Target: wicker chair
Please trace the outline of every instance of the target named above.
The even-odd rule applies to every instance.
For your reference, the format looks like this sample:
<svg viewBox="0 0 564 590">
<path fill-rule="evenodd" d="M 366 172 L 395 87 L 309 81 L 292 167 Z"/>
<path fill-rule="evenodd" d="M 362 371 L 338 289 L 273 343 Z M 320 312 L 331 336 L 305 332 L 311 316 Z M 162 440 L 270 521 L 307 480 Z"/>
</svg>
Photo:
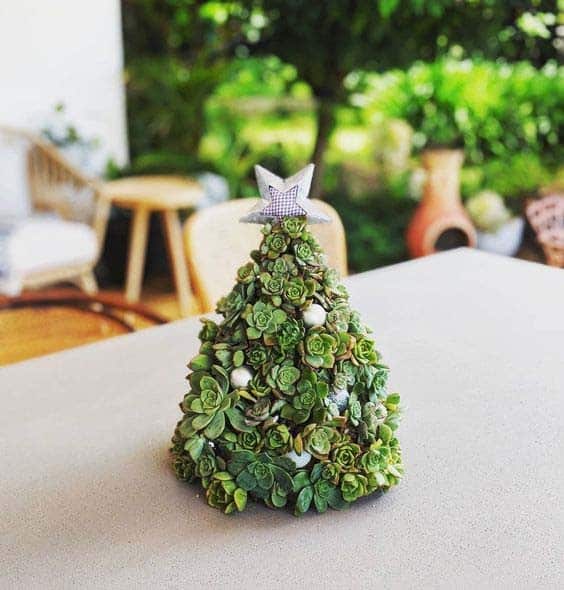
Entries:
<svg viewBox="0 0 564 590">
<path fill-rule="evenodd" d="M 12 363 L 132 332 L 143 328 L 166 323 L 165 319 L 141 305 L 125 303 L 122 298 L 107 294 L 88 295 L 75 290 L 66 289 L 43 292 L 29 292 L 17 297 L 0 297 L 0 324 L 2 328 L 2 346 L 0 346 L 0 365 Z"/>
<path fill-rule="evenodd" d="M 69 163 L 56 148 L 38 137 L 24 130 L 0 126 L 0 142 L 10 149 L 24 149 L 27 162 L 27 182 L 32 212 L 32 216 L 19 220 L 11 253 L 17 261 L 18 280 L 12 294 L 16 294 L 24 288 L 37 288 L 62 281 L 71 281 L 87 292 L 92 294 L 98 290 L 93 271 L 101 253 L 110 207 L 109 203 L 103 198 L 97 181 L 87 177 Z M 82 215 L 78 223 L 75 198 L 78 194 L 88 195 L 92 203 L 92 211 Z M 37 212 L 52 212 L 57 216 L 37 216 Z"/>
<path fill-rule="evenodd" d="M 185 223 L 184 238 L 189 268 L 194 289 L 202 312 L 212 311 L 218 299 L 229 292 L 234 283 L 237 268 L 248 260 L 250 251 L 259 245 L 261 225 L 237 223 L 239 219 L 257 203 L 259 199 L 237 199 L 196 212 Z M 347 273 L 347 263 L 345 234 L 343 225 L 337 212 L 329 205 L 321 201 L 315 201 L 315 207 L 333 219 L 331 224 L 311 225 L 311 229 L 326 253 L 330 264 L 344 277 Z"/>
<path fill-rule="evenodd" d="M 537 240 L 543 249 L 548 264 L 557 267 L 564 268 L 564 194 L 560 194 L 554 193 L 537 200 L 533 200 L 528 203 L 526 209 L 526 214 L 529 221 L 535 232 Z"/>
</svg>

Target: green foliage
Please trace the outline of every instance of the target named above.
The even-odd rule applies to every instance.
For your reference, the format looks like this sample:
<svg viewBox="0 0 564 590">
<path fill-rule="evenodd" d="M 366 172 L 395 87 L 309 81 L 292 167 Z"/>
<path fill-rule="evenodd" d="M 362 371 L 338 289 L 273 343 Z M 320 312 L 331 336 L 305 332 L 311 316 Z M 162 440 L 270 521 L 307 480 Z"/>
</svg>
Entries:
<svg viewBox="0 0 564 590">
<path fill-rule="evenodd" d="M 218 80 L 227 66 L 223 64 L 216 64 L 205 67 L 197 65 L 191 66 L 174 57 L 158 57 L 138 57 L 128 65 L 128 106 L 132 113 L 128 120 L 129 124 L 130 147 L 134 155 L 144 155 L 141 165 L 146 168 L 152 163 L 149 154 L 154 154 L 163 149 L 169 152 L 169 159 L 178 158 L 180 166 L 184 163 L 181 154 L 195 155 L 205 127 L 204 112 L 205 101 L 217 84 Z"/>
<path fill-rule="evenodd" d="M 267 384 L 274 390 L 278 390 L 281 394 L 292 395 L 295 393 L 295 385 L 301 375 L 300 370 L 295 367 L 288 361 L 284 361 L 283 364 L 273 366 L 269 374 L 266 378 Z"/>
<path fill-rule="evenodd" d="M 236 478 L 237 485 L 257 498 L 274 507 L 283 507 L 286 502 L 286 496 L 292 491 L 293 485 L 292 475 L 295 470 L 295 464 L 290 460 L 284 457 L 270 455 L 265 452 L 257 455 L 249 451 L 236 451 L 232 453 L 228 469 Z"/>
<path fill-rule="evenodd" d="M 236 395 L 228 395 L 229 387 L 229 378 L 222 367 L 214 365 L 208 373 L 209 363 L 204 362 L 200 363 L 201 358 L 211 356 L 210 343 L 206 341 L 201 348 L 201 354 L 194 358 L 199 364 L 193 362 L 189 365 L 194 371 L 190 376 L 191 393 L 185 397 L 182 403 L 182 408 L 191 415 L 180 424 L 179 430 L 187 439 L 191 439 L 198 431 L 203 431 L 204 436 L 210 440 L 218 438 L 224 431 L 226 411 L 230 409 L 236 401 Z"/>
<path fill-rule="evenodd" d="M 363 475 L 355 473 L 346 473 L 343 477 L 341 488 L 343 499 L 347 502 L 353 502 L 364 495 L 366 495 L 368 490 L 368 485 L 367 478 Z"/>
<path fill-rule="evenodd" d="M 347 248 L 349 257 L 349 267 L 355 271 L 359 272 L 380 266 L 396 263 L 407 258 L 407 252 L 405 244 L 405 229 L 417 203 L 409 198 L 396 197 L 388 191 L 379 191 L 374 194 L 367 193 L 362 198 L 351 199 L 346 192 L 346 187 L 342 186 L 327 196 L 327 200 L 339 211 L 346 229 Z"/>
<path fill-rule="evenodd" d="M 265 338 L 272 337 L 277 331 L 279 326 L 283 324 L 287 317 L 284 311 L 261 301 L 257 301 L 254 305 L 248 304 L 245 311 L 242 316 L 246 321 L 247 325 L 246 332 L 248 340 L 255 340 L 261 338 L 264 333 Z"/>
<path fill-rule="evenodd" d="M 335 127 L 338 107 L 343 106 L 350 90 L 344 82 L 348 74 L 358 70 L 384 71 L 410 65 L 415 59 L 432 60 L 454 46 L 475 55 L 498 57 L 502 55 L 513 60 L 529 56 L 537 66 L 555 55 L 553 40 L 558 22 L 554 3 L 547 0 L 500 2 L 496 0 L 400 0 L 326 1 L 322 8 L 306 0 L 256 0 L 228 2 L 181 0 L 132 0 L 123 4 L 129 132 L 132 161 L 131 172 L 184 172 L 196 169 L 199 148 L 205 159 L 210 151 L 231 154 L 230 163 L 215 157 L 211 165 L 229 178 L 233 191 L 244 195 L 247 185 L 240 183 L 258 159 L 288 160 L 288 151 L 271 138 L 268 146 L 249 154 L 238 98 L 246 96 L 309 98 L 310 91 L 317 100 L 317 138 L 313 158 L 321 164 L 329 135 Z M 313 146 L 309 141 L 298 150 L 304 160 Z M 256 118 L 263 108 L 255 103 L 246 110 Z M 205 130 L 214 135 L 214 141 L 200 146 Z M 214 100 L 208 101 L 223 79 L 228 82 Z M 279 115 L 285 111 L 283 100 L 274 111 Z M 249 54 L 267 57 L 266 61 L 249 59 Z"/>
<path fill-rule="evenodd" d="M 204 113 L 205 101 L 224 75 L 229 65 L 228 59 L 232 44 L 246 40 L 248 33 L 248 22 L 252 13 L 240 3 L 198 2 L 191 0 L 162 1 L 158 0 L 132 0 L 123 4 L 129 136 L 135 171 L 152 171 L 153 166 L 158 165 L 160 152 L 168 152 L 167 161 L 183 167 L 185 155 L 195 158 L 204 129 Z M 143 162 L 137 162 L 138 156 L 143 156 Z"/>
<path fill-rule="evenodd" d="M 319 179 L 329 138 L 335 127 L 338 107 L 344 103 L 348 95 L 346 76 L 357 70 L 385 71 L 407 67 L 417 60 L 431 61 L 448 52 L 449 48 L 475 55 L 497 58 L 502 55 L 515 60 L 525 48 L 541 65 L 550 57 L 556 57 L 555 46 L 552 42 L 557 30 L 556 8 L 553 2 L 540 0 L 532 4 L 526 0 L 503 2 L 493 0 L 382 0 L 376 4 L 373 0 L 350 1 L 328 0 L 323 3 L 323 9 L 308 0 L 261 0 L 260 4 L 266 17 L 266 23 L 256 47 L 259 53 L 273 53 L 286 62 L 294 65 L 300 77 L 309 84 L 317 101 L 317 135 L 312 157 L 318 168 L 313 184 L 312 195 L 321 195 Z M 439 139 L 452 141 L 451 135 Z"/>
<path fill-rule="evenodd" d="M 553 175 L 551 171 L 538 154 L 525 151 L 510 156 L 506 159 L 493 159 L 485 162 L 482 168 L 482 186 L 488 187 L 506 197 L 518 197 L 530 194 L 551 181 Z M 553 153 L 558 154 L 556 148 Z"/>
<path fill-rule="evenodd" d="M 294 492 L 298 494 L 296 499 L 295 514 L 298 516 L 308 511 L 313 502 L 315 507 L 318 512 L 323 513 L 330 507 L 337 510 L 345 508 L 349 504 L 344 500 L 338 485 L 338 472 L 334 470 L 335 466 L 329 463 L 325 464 L 317 463 L 310 473 L 303 471 L 298 472 L 294 478 Z M 329 470 L 331 474 L 337 473 L 337 478 L 324 476 Z"/>
<path fill-rule="evenodd" d="M 230 474 L 225 472 L 216 472 L 212 477 L 209 485 L 206 491 L 206 497 L 209 505 L 222 511 L 229 514 L 236 510 L 241 511 L 245 509 L 247 501 L 247 491 L 237 486 Z"/>
<path fill-rule="evenodd" d="M 255 196 L 256 189 L 252 174 L 253 166 L 259 163 L 283 176 L 310 155 L 312 143 L 313 127 L 311 92 L 307 84 L 299 80 L 295 68 L 272 55 L 262 57 L 234 58 L 218 86 L 207 102 L 205 114 L 206 132 L 200 147 L 200 156 L 228 180 L 233 194 L 239 196 Z"/>
<path fill-rule="evenodd" d="M 361 497 L 394 486 L 402 475 L 401 451 L 395 434 L 399 415 L 399 395 L 386 393 L 387 368 L 381 364 L 374 343 L 358 316 L 348 305 L 348 295 L 333 270 L 326 267 L 322 251 L 306 227 L 305 218 L 290 218 L 263 228 L 264 237 L 259 248 L 251 253 L 252 261 L 237 271 L 237 281 L 231 293 L 217 303 L 224 320 L 218 324 L 206 319 L 200 333 L 201 347 L 190 363 L 189 389 L 180 406 L 183 413 L 173 436 L 173 467 L 181 481 L 199 481 L 206 490 L 208 504 L 227 513 L 243 510 L 249 497 L 276 509 L 289 505 L 297 516 L 314 507 L 318 512 L 344 508 Z M 305 327 L 303 314 L 314 302 L 327 312 L 323 325 Z M 244 387 L 232 385 L 232 371 L 237 367 L 243 367 L 253 376 Z M 349 396 L 341 410 L 332 399 L 337 390 Z M 298 470 L 294 458 L 306 453 L 310 460 Z M 272 287 L 274 279 L 282 280 L 282 289 Z"/>
<path fill-rule="evenodd" d="M 316 107 L 325 101 L 331 105 L 334 133 L 326 146 L 328 169 L 324 177 L 324 195 L 341 213 L 347 233 L 350 269 L 360 271 L 406 259 L 404 232 L 415 203 L 409 199 L 406 183 L 397 184 L 377 161 L 393 150 L 379 131 L 394 116 L 411 122 L 416 149 L 435 144 L 465 145 L 466 155 L 462 189 L 464 198 L 486 188 L 500 193 L 515 212 L 522 206 L 519 199 L 551 181 L 561 160 L 564 91 L 562 69 L 556 66 L 555 32 L 559 22 L 554 1 L 539 0 L 504 3 L 493 0 L 396 0 L 313 3 L 304 0 L 235 2 L 132 0 L 123 4 L 125 56 L 131 166 L 112 174 L 189 173 L 209 168 L 227 177 L 233 196 L 256 196 L 252 167 L 259 162 L 284 177 L 311 158 L 320 110 Z M 285 302 L 284 286 L 297 295 L 302 283 L 293 283 L 296 273 L 282 279 L 269 267 L 264 269 L 260 287 Z M 375 180 L 356 191 L 353 177 L 342 183 L 339 170 L 353 162 L 372 173 Z M 236 307 L 256 278 L 252 264 L 239 279 L 242 287 L 221 305 Z M 229 316 L 235 323 L 242 309 Z M 306 289 L 296 301 L 309 297 Z M 293 249 L 286 252 L 294 260 Z"/>
<path fill-rule="evenodd" d="M 405 72 L 398 72 L 382 77 L 367 74 L 359 84 L 365 97 L 368 111 L 406 120 L 415 131 L 414 144 L 418 149 L 432 145 L 464 146 L 470 163 L 482 162 L 491 157 L 504 159 L 523 150 L 549 154 L 557 160 L 561 155 L 560 138 L 564 124 L 564 114 L 560 106 L 564 97 L 564 79 L 562 69 L 550 62 L 540 71 L 526 63 L 510 66 L 487 62 L 448 59 L 429 64 L 418 63 Z"/>
<path fill-rule="evenodd" d="M 304 344 L 304 359 L 307 364 L 314 368 L 324 368 L 329 369 L 333 367 L 335 363 L 335 355 L 337 351 L 337 341 L 334 336 L 316 329 L 311 329 L 306 338 Z"/>
<path fill-rule="evenodd" d="M 541 63 L 556 54 L 551 43 L 557 25 L 554 2 L 517 0 L 507 3 L 491 0 L 382 0 L 376 3 L 372 0 L 351 1 L 331 0 L 324 2 L 323 8 L 306 0 L 263 0 L 259 3 L 267 19 L 257 47 L 259 51 L 275 54 L 296 67 L 301 78 L 308 82 L 317 97 L 338 99 L 347 93 L 341 82 L 346 74 L 361 69 L 382 71 L 409 66 L 416 59 L 433 60 L 454 44 L 469 52 L 496 57 L 505 54 L 514 60 L 525 47 Z M 538 14 L 552 13 L 553 17 L 545 27 L 546 35 L 539 35 L 530 27 L 520 25 L 519 16 L 528 12 L 530 19 L 539 22 Z M 311 59 L 311 55 L 324 57 L 324 59 Z"/>
</svg>

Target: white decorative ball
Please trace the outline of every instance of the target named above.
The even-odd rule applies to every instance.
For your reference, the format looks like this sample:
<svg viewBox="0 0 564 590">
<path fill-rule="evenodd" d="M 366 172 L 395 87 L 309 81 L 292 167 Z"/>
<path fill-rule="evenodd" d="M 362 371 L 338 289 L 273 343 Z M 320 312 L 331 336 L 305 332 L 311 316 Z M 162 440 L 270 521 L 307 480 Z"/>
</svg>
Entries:
<svg viewBox="0 0 564 590">
<path fill-rule="evenodd" d="M 325 323 L 326 318 L 327 314 L 325 310 L 321 305 L 317 304 L 312 304 L 305 310 L 304 310 L 302 315 L 305 325 L 310 327 L 321 326 Z"/>
<path fill-rule="evenodd" d="M 246 388 L 248 384 L 251 380 L 253 376 L 252 372 L 246 367 L 242 366 L 235 369 L 231 372 L 230 379 L 231 384 L 234 388 L 238 389 L 242 389 Z"/>
<path fill-rule="evenodd" d="M 293 450 L 289 452 L 284 456 L 290 459 L 296 464 L 296 468 L 300 469 L 301 468 L 306 466 L 310 462 L 311 458 L 311 454 L 304 450 L 299 455 Z"/>
</svg>

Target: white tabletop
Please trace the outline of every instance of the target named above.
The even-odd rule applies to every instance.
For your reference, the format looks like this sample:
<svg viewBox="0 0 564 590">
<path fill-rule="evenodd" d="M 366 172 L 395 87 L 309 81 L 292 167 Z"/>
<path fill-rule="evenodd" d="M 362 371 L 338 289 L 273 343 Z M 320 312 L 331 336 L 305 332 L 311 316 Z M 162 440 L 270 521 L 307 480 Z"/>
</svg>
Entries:
<svg viewBox="0 0 564 590">
<path fill-rule="evenodd" d="M 462 250 L 356 276 L 347 280 L 354 304 L 375 331 L 376 340 L 392 369 L 391 383 L 402 395 L 406 415 L 399 431 L 408 475 L 399 486 L 379 499 L 368 498 L 347 511 L 297 517 L 254 505 L 244 513 L 230 518 L 206 506 L 198 487 L 177 482 L 169 466 L 168 443 L 179 414 L 177 405 L 185 390 L 185 362 L 197 349 L 198 322 L 187 320 L 0 369 L 0 589 L 15 588 L 475 588 L 563 588 L 564 538 L 564 271 Z"/>
</svg>

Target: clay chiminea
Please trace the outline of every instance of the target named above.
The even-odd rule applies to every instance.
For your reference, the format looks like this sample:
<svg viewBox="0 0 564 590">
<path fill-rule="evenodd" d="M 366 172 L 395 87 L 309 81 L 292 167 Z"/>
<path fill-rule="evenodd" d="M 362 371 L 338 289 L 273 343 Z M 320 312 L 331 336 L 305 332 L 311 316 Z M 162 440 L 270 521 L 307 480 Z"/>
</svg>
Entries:
<svg viewBox="0 0 564 590">
<path fill-rule="evenodd" d="M 408 248 L 412 257 L 424 256 L 436 252 L 463 246 L 475 247 L 476 243 L 476 232 L 462 204 L 460 197 L 460 171 L 464 157 L 462 150 L 444 149 L 434 149 L 423 152 L 422 162 L 426 172 L 426 179 L 423 191 L 423 198 L 408 227 L 406 236 Z"/>
</svg>

